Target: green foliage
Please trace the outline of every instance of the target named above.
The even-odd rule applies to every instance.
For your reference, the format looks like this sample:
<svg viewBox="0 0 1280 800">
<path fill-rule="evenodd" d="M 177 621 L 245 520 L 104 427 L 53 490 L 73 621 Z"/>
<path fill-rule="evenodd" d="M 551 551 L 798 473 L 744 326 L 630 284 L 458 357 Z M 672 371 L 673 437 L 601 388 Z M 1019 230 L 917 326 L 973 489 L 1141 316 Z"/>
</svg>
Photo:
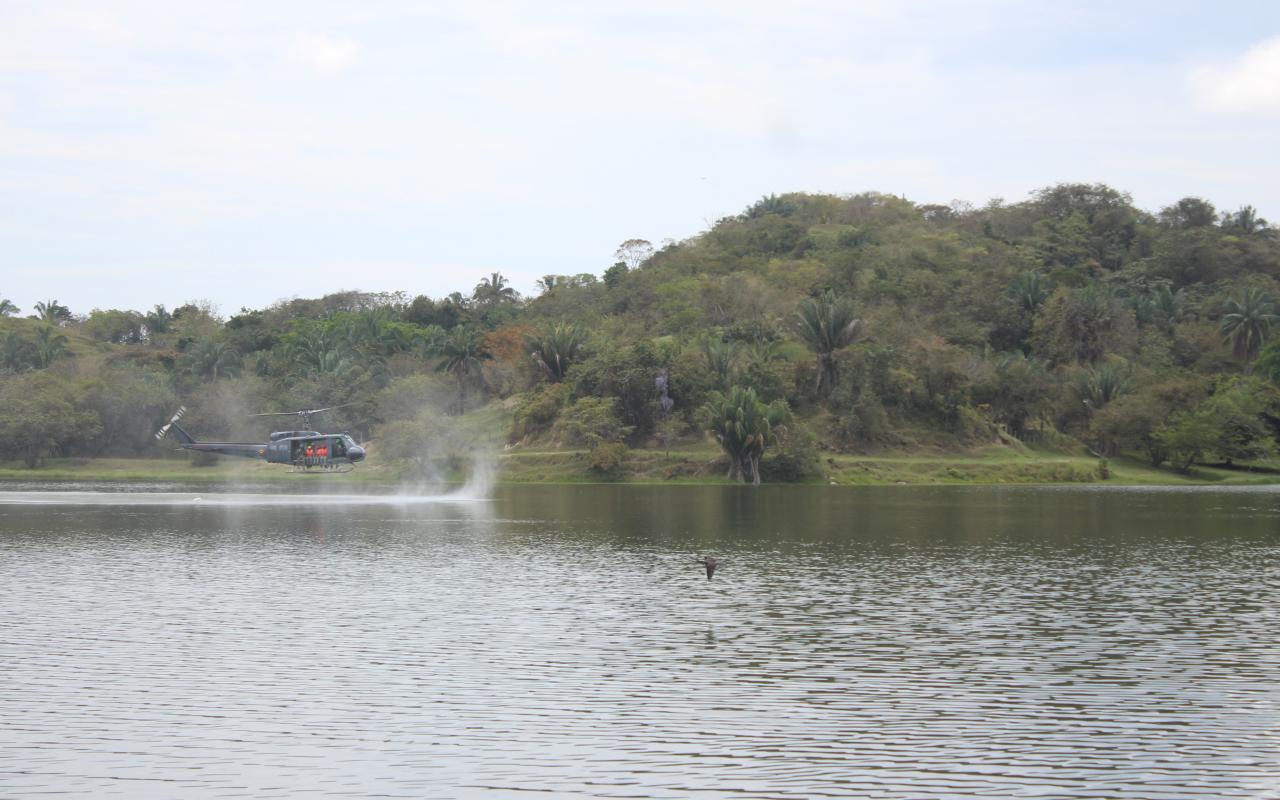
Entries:
<svg viewBox="0 0 1280 800">
<path fill-rule="evenodd" d="M 1209 398 L 1190 411 L 1175 415 L 1153 435 L 1180 471 L 1185 471 L 1196 461 L 1211 457 L 1242 461 L 1265 460 L 1275 455 L 1276 443 L 1266 426 L 1263 414 L 1274 407 L 1274 392 L 1255 378 L 1238 378 L 1222 383 Z"/>
<path fill-rule="evenodd" d="M 69 308 L 59 303 L 54 299 L 38 302 L 34 305 L 32 318 L 52 325 L 63 326 L 72 321 L 72 314 Z"/>
<path fill-rule="evenodd" d="M 1081 400 L 1093 410 L 1100 410 L 1115 399 L 1131 391 L 1133 387 L 1132 369 L 1126 364 L 1106 363 L 1083 371 L 1077 390 Z"/>
<path fill-rule="evenodd" d="M 1006 291 L 1006 295 L 1025 311 L 1034 312 L 1049 296 L 1053 288 L 1052 284 L 1041 274 L 1037 272 L 1024 272 L 1018 276 Z"/>
<path fill-rule="evenodd" d="M 569 394 L 568 387 L 563 384 L 550 384 L 527 394 L 516 408 L 513 416 L 512 439 L 518 440 L 528 436 L 535 436 L 551 429 L 561 410 L 568 401 Z"/>
<path fill-rule="evenodd" d="M 814 392 L 820 397 L 828 396 L 838 380 L 838 368 L 834 356 L 835 352 L 851 344 L 861 331 L 863 322 L 856 317 L 852 303 L 828 291 L 818 297 L 806 300 L 800 304 L 797 315 L 797 331 L 802 340 L 813 350 L 817 358 L 817 372 Z"/>
<path fill-rule="evenodd" d="M 440 419 L 418 419 L 426 407 L 461 413 L 490 399 L 511 415 L 511 436 L 557 438 L 650 446 L 654 434 L 675 452 L 691 445 L 687 433 L 707 426 L 708 400 L 750 386 L 763 407 L 797 408 L 824 449 L 967 445 L 1012 437 L 1062 445 L 1077 436 L 1105 455 L 1139 451 L 1155 462 L 1260 453 L 1254 415 L 1234 413 L 1225 399 L 1249 394 L 1223 381 L 1211 399 L 1204 386 L 1251 367 L 1266 385 L 1280 386 L 1280 346 L 1270 334 L 1277 314 L 1268 299 L 1280 291 L 1280 236 L 1249 206 L 1223 216 L 1206 200 L 1187 197 L 1153 215 L 1135 208 L 1126 194 L 1103 185 L 1061 184 L 1014 203 L 921 205 L 888 194 L 772 195 L 680 243 L 625 242 L 601 278 L 590 274 L 543 276 L 538 297 L 523 302 L 500 272 L 446 298 L 346 291 L 240 311 L 225 322 L 207 302 L 148 311 L 95 310 L 81 320 L 54 299 L 36 305 L 36 320 L 16 317 L 12 302 L 0 301 L 0 381 L 52 373 L 92 399 L 78 408 L 97 417 L 100 432 L 43 445 L 42 453 L 134 453 L 151 445 L 131 442 L 181 402 L 218 437 L 240 430 L 234 412 L 355 402 L 325 421 L 367 433 L 408 426 L 406 441 L 421 440 Z M 785 425 L 759 463 L 737 460 L 737 475 L 778 479 L 804 473 L 806 434 L 794 423 Z M 1234 439 L 1205 409 L 1236 419 Z M 421 463 L 423 471 L 458 461 L 442 454 Z M 659 376 L 673 406 L 664 411 Z M 552 386 L 530 380 L 536 369 Z"/>
<path fill-rule="evenodd" d="M 1035 319 L 1031 336 L 1033 352 L 1051 365 L 1068 364 L 1077 362 L 1094 363 L 1107 353 L 1128 349 L 1136 338 L 1134 314 L 1115 292 L 1102 284 L 1090 284 L 1082 289 L 1070 290 L 1061 287 L 1045 303 Z"/>
<path fill-rule="evenodd" d="M 147 329 L 144 316 L 135 311 L 105 310 L 94 309 L 80 327 L 81 332 L 90 337 L 99 341 L 123 344 L 134 344 L 144 341 Z"/>
<path fill-rule="evenodd" d="M 101 422 L 95 413 L 89 408 L 86 387 L 71 380 L 53 375 L 45 371 L 33 371 L 0 380 L 0 451 L 20 457 L 27 467 L 36 467 L 45 456 L 75 445 L 89 446 L 101 429 Z"/>
<path fill-rule="evenodd" d="M 585 339 L 585 334 L 581 326 L 575 323 L 555 323 L 543 331 L 526 336 L 526 345 L 533 360 L 543 371 L 551 382 L 556 383 L 564 380 L 570 367 L 579 356 Z"/>
<path fill-rule="evenodd" d="M 34 366 L 43 369 L 48 367 L 55 361 L 69 353 L 68 338 L 49 325 L 44 325 L 39 328 L 33 341 L 31 352 L 33 356 Z"/>
<path fill-rule="evenodd" d="M 571 445 L 590 445 L 594 447 L 602 443 L 610 443 L 619 442 L 632 433 L 633 427 L 623 423 L 618 414 L 616 398 L 581 397 L 560 414 L 558 429 L 564 441 Z"/>
<path fill-rule="evenodd" d="M 0 317 L 8 317 L 20 313 L 20 309 L 11 301 L 6 298 L 0 298 Z"/>
<path fill-rule="evenodd" d="M 730 459 L 729 478 L 740 482 L 748 480 L 757 485 L 761 482 L 760 459 L 765 449 L 776 441 L 781 428 L 792 420 L 786 403 L 779 401 L 766 405 L 759 399 L 754 389 L 735 386 L 726 393 L 712 392 L 704 410 L 708 427 Z"/>
<path fill-rule="evenodd" d="M 1224 313 L 1221 319 L 1220 332 L 1231 345 L 1234 356 L 1247 363 L 1255 357 L 1269 335 L 1272 326 L 1280 317 L 1276 314 L 1274 305 L 1261 290 L 1245 286 L 1224 303 Z"/>
<path fill-rule="evenodd" d="M 588 465 L 590 470 L 601 477 L 608 480 L 616 480 L 621 477 L 625 466 L 628 449 L 622 442 L 616 442 L 600 441 L 593 446 L 588 457 Z"/>
</svg>

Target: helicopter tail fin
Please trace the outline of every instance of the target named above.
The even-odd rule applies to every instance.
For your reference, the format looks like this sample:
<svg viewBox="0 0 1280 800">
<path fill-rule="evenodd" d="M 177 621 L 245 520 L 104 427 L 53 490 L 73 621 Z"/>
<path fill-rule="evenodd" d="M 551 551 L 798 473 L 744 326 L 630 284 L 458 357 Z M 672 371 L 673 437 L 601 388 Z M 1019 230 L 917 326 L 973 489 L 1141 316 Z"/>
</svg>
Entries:
<svg viewBox="0 0 1280 800">
<path fill-rule="evenodd" d="M 180 445 L 186 446 L 195 443 L 195 439 L 191 436 L 175 422 L 170 427 L 174 437 Z"/>
</svg>

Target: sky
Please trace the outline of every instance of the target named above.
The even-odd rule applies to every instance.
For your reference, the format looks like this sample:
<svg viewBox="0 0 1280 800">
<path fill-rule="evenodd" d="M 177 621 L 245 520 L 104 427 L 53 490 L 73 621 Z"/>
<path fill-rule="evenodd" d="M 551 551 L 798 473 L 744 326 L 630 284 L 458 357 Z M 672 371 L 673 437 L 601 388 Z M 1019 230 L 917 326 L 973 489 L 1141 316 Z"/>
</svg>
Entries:
<svg viewBox="0 0 1280 800">
<path fill-rule="evenodd" d="M 495 270 L 526 294 L 542 274 L 602 273 L 622 240 L 683 240 L 770 193 L 881 191 L 922 203 L 1021 201 L 1038 188 L 1061 182 L 1102 182 L 1131 193 L 1137 205 L 1152 211 L 1193 194 L 1229 210 L 1250 203 L 1267 219 L 1280 220 L 1280 3 L 1049 2 L 870 0 L 567 2 L 239 2 L 205 3 L 0 0 L 0 294 L 28 313 L 35 301 L 56 299 L 77 313 L 209 300 L 225 314 L 349 288 L 437 296 L 470 289 Z"/>
</svg>

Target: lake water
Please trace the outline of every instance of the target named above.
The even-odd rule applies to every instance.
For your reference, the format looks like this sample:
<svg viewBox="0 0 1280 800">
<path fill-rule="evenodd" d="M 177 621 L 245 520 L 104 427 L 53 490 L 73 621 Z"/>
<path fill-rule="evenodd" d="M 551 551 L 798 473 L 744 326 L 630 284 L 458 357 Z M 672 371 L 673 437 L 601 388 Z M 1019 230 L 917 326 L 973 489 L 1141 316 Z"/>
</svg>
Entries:
<svg viewBox="0 0 1280 800">
<path fill-rule="evenodd" d="M 82 486 L 52 494 L 10 486 L 0 502 L 0 796 L 243 797 L 954 797 L 1280 798 L 1280 491 L 1114 490 L 1068 488 L 506 487 L 490 499 L 236 494 L 141 487 L 107 495 Z M 725 559 L 711 582 L 693 559 L 705 552 Z"/>
</svg>

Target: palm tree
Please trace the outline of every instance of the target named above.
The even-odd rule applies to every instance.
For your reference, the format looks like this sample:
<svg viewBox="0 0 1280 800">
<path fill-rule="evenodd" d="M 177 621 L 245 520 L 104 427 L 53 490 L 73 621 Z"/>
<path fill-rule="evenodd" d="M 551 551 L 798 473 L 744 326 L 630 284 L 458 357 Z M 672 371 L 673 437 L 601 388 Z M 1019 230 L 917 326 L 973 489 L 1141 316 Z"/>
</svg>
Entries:
<svg viewBox="0 0 1280 800">
<path fill-rule="evenodd" d="M 12 316 L 20 312 L 19 310 L 13 302 L 4 298 L 0 298 L 0 317 L 5 317 Z"/>
<path fill-rule="evenodd" d="M 56 300 L 52 299 L 47 301 L 37 302 L 34 307 L 35 314 L 31 317 L 60 327 L 72 319 L 72 315 L 68 307 L 59 304 Z"/>
<path fill-rule="evenodd" d="M 564 379 L 568 369 L 576 359 L 582 347 L 584 332 L 581 326 L 575 323 L 556 323 L 542 333 L 526 336 L 526 346 L 533 361 L 539 365 L 547 374 L 552 383 L 558 383 Z"/>
<path fill-rule="evenodd" d="M 834 387 L 838 376 L 834 353 L 852 343 L 861 331 L 862 322 L 855 317 L 852 303 L 829 290 L 821 296 L 802 302 L 799 308 L 797 327 L 798 333 L 815 353 L 817 358 L 817 374 L 815 390 L 819 397 L 828 396 Z"/>
<path fill-rule="evenodd" d="M 66 336 L 59 333 L 54 327 L 47 325 L 42 327 L 38 330 L 34 343 L 34 352 L 36 364 L 39 368 L 47 368 L 55 360 L 68 352 L 68 340 Z"/>
<path fill-rule="evenodd" d="M 1027 311 L 1032 312 L 1050 295 L 1053 289 L 1052 283 L 1042 274 L 1035 272 L 1025 272 L 1018 276 L 1006 291 L 1006 295 Z"/>
<path fill-rule="evenodd" d="M 1146 296 L 1139 298 L 1135 304 L 1135 311 L 1140 322 L 1154 322 L 1166 328 L 1189 317 L 1191 313 L 1191 304 L 1185 288 L 1173 291 L 1169 285 L 1163 284 L 1151 290 Z"/>
<path fill-rule="evenodd" d="M 475 288 L 473 292 L 473 299 L 483 305 L 495 305 L 515 302 L 520 295 L 510 286 L 506 278 L 498 272 L 493 272 L 491 276 L 483 279 Z"/>
<path fill-rule="evenodd" d="M 1099 410 L 1116 398 L 1131 391 L 1133 386 L 1132 371 L 1126 366 L 1108 363 L 1089 370 L 1084 376 L 1080 389 L 1084 401 L 1091 410 Z"/>
<path fill-rule="evenodd" d="M 1224 314 L 1221 319 L 1220 333 L 1232 344 L 1233 354 L 1247 365 L 1256 355 L 1269 334 L 1271 326 L 1280 318 L 1275 312 L 1275 307 L 1262 291 L 1251 287 L 1244 287 L 1224 303 Z"/>
<path fill-rule="evenodd" d="M 739 353 L 741 343 L 734 341 L 726 341 L 715 335 L 706 335 L 699 340 L 699 346 L 709 368 L 718 378 L 720 387 L 728 387 L 732 376 L 733 369 Z"/>
<path fill-rule="evenodd" d="M 217 381 L 220 375 L 226 375 L 237 371 L 240 364 L 241 355 L 235 347 L 227 342 L 210 338 L 197 341 L 187 352 L 187 369 L 191 374 Z"/>
<path fill-rule="evenodd" d="M 473 376 L 483 379 L 481 368 L 482 360 L 489 359 L 490 355 L 480 349 L 483 332 L 464 326 L 457 326 L 439 338 L 436 348 L 437 354 L 445 358 L 436 369 L 454 375 L 458 384 L 458 414 L 465 413 L 465 400 L 466 380 Z"/>
<path fill-rule="evenodd" d="M 754 389 L 734 385 L 727 394 L 712 392 L 704 410 L 712 431 L 730 459 L 728 477 L 744 483 L 748 477 L 755 486 L 760 484 L 759 462 L 764 450 L 777 439 L 777 434 L 790 419 L 790 412 L 785 402 L 779 400 L 769 405 L 760 401 Z"/>
</svg>

